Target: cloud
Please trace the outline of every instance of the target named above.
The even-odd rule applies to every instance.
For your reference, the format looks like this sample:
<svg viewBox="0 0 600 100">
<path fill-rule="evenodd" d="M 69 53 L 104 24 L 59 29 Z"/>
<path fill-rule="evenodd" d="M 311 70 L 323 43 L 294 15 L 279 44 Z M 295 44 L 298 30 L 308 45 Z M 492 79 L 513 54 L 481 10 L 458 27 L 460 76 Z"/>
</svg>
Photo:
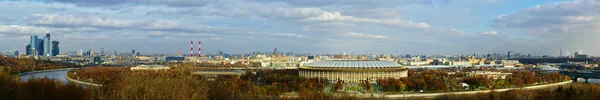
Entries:
<svg viewBox="0 0 600 100">
<path fill-rule="evenodd" d="M 347 35 L 355 37 L 371 38 L 380 39 L 385 39 L 389 38 L 389 37 L 381 35 L 377 35 L 367 34 L 362 33 L 350 32 L 351 33 L 346 33 Z"/>
<path fill-rule="evenodd" d="M 535 7 L 525 9 L 515 13 L 504 15 L 499 16 L 493 21 L 496 22 L 492 25 L 498 28 L 514 28 L 522 30 L 526 32 L 538 35 L 545 35 L 549 36 L 562 34 L 565 35 L 568 33 L 578 33 L 582 34 L 591 33 L 599 33 L 600 31 L 599 26 L 600 28 L 600 2 L 595 0 L 578 0 L 572 1 L 561 2 L 550 4 L 539 5 Z"/>
<path fill-rule="evenodd" d="M 51 33 L 66 33 L 81 32 L 96 32 L 100 31 L 100 29 L 91 27 L 79 27 L 77 28 L 51 28 Z"/>
<path fill-rule="evenodd" d="M 141 21 L 117 20 L 97 17 L 95 16 L 77 16 L 71 15 L 63 16 L 52 14 L 35 14 L 35 15 L 28 17 L 26 21 L 30 24 L 43 26 L 60 27 L 89 27 L 110 28 L 130 28 L 138 26 L 141 26 L 149 23 L 151 22 Z"/>
<path fill-rule="evenodd" d="M 185 32 L 192 33 L 204 33 L 206 32 L 224 34 L 234 34 L 241 33 L 248 30 L 237 28 L 221 27 L 204 25 L 192 24 L 186 24 L 178 22 L 165 20 L 120 20 L 104 18 L 99 17 L 95 16 L 88 16 L 66 15 L 64 16 L 52 14 L 36 14 L 26 19 L 29 24 L 40 26 L 44 26 L 62 28 L 80 28 L 84 27 L 91 28 L 98 28 L 118 30 L 134 30 L 157 31 Z"/>
<path fill-rule="evenodd" d="M 483 32 L 484 35 L 498 35 L 498 32 L 494 31 L 489 31 L 491 32 Z"/>
<path fill-rule="evenodd" d="M 270 34 L 270 36 L 283 37 L 290 37 L 299 38 L 303 38 L 307 36 L 291 33 L 272 33 L 274 34 Z"/>
<path fill-rule="evenodd" d="M 592 0 L 577 0 L 573 1 L 569 1 L 546 4 L 539 5 L 534 7 L 524 9 L 517 12 L 498 16 L 494 21 L 493 26 L 499 29 L 516 29 L 528 34 L 519 34 L 519 36 L 528 36 L 536 38 L 541 38 L 535 42 L 545 43 L 544 45 L 550 47 L 544 49 L 573 48 L 577 48 L 592 51 L 591 53 L 596 55 L 600 53 L 600 52 L 595 51 L 600 48 L 591 45 L 597 45 L 600 41 L 596 38 L 600 36 L 600 9 L 600 1 Z M 535 45 L 538 46 L 543 46 L 541 45 Z"/>
<path fill-rule="evenodd" d="M 363 8 L 367 8 L 388 7 L 393 7 L 410 4 L 429 4 L 446 3 L 451 0 L 252 0 L 250 1 L 255 1 L 267 3 L 283 3 L 295 6 L 300 6 L 304 7 L 311 6 L 309 7 L 316 6 L 346 6 Z"/>
<path fill-rule="evenodd" d="M 203 6 L 212 2 L 214 1 L 212 0 L 47 0 L 47 2 L 56 2 L 67 3 L 71 3 L 75 4 L 79 6 L 107 6 L 116 5 L 133 4 L 137 4 L 156 5 L 179 6 L 185 7 L 190 6 Z"/>
<path fill-rule="evenodd" d="M 44 28 L 35 27 L 29 26 L 9 25 L 0 25 L 0 34 L 20 35 L 29 35 L 40 34 L 44 34 L 50 32 L 48 29 Z"/>
</svg>

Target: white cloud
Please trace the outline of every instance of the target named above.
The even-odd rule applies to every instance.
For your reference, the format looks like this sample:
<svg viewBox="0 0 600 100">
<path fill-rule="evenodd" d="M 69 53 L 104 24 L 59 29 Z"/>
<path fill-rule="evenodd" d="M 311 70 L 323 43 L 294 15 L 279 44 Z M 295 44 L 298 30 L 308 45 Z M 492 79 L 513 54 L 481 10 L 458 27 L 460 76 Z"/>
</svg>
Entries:
<svg viewBox="0 0 600 100">
<path fill-rule="evenodd" d="M 65 15 L 66 16 L 51 14 L 36 14 L 28 18 L 27 17 L 27 22 L 34 25 L 43 26 L 62 28 L 80 28 L 84 27 L 89 29 L 90 28 L 116 29 L 131 30 L 161 31 L 185 32 L 196 33 L 207 32 L 211 32 L 223 34 L 235 34 L 240 33 L 246 31 L 246 29 L 233 28 L 227 27 L 222 27 L 212 26 L 197 24 L 187 24 L 179 22 L 164 20 L 120 20 L 104 18 L 99 17 L 95 16 L 87 16 Z"/>
<path fill-rule="evenodd" d="M 291 33 L 272 33 L 274 34 L 270 34 L 270 36 L 285 37 L 289 37 L 302 38 L 307 37 L 302 35 Z"/>
<path fill-rule="evenodd" d="M 49 26 L 58 27 L 92 27 L 113 28 L 129 28 L 146 24 L 149 22 L 138 21 L 116 20 L 91 16 L 75 16 L 71 15 L 67 16 L 61 16 L 53 14 L 36 14 L 27 18 L 28 23 L 35 25 Z"/>
<path fill-rule="evenodd" d="M 497 35 L 499 34 L 495 31 L 492 31 L 488 32 L 483 32 L 484 35 Z"/>
<path fill-rule="evenodd" d="M 390 38 L 382 35 L 377 35 L 367 34 L 361 33 L 351 32 L 349 33 L 345 33 L 348 34 L 350 36 L 357 37 L 370 38 L 381 39 L 385 39 Z"/>
<path fill-rule="evenodd" d="M 548 36 L 559 35 L 561 34 L 566 35 L 566 33 L 579 33 L 583 34 L 590 33 L 599 33 L 600 31 L 599 26 L 600 28 L 600 2 L 595 0 L 576 0 L 574 1 L 568 1 L 549 4 L 539 5 L 535 7 L 525 9 L 521 11 L 515 13 L 498 16 L 495 20 L 494 26 L 498 28 L 513 28 L 520 29 L 526 32 L 539 35 L 544 35 Z"/>
<path fill-rule="evenodd" d="M 38 34 L 42 34 L 50 32 L 48 29 L 44 28 L 35 27 L 29 26 L 9 25 L 0 25 L 0 34 L 16 34 L 16 35 L 20 34 L 27 35 Z"/>
<path fill-rule="evenodd" d="M 52 33 L 66 33 L 81 32 L 95 32 L 100 31 L 100 29 L 91 27 L 81 27 L 77 28 L 52 28 L 51 34 Z"/>
<path fill-rule="evenodd" d="M 323 21 L 330 22 L 328 21 L 337 22 L 344 22 L 363 23 L 374 23 L 378 24 L 391 25 L 392 27 L 411 28 L 428 28 L 432 27 L 429 24 L 421 22 L 417 22 L 407 21 L 399 19 L 383 20 L 364 18 L 357 18 L 357 17 L 341 15 L 341 13 L 339 12 L 323 12 L 320 16 L 309 17 L 302 20 L 300 21 Z"/>
</svg>

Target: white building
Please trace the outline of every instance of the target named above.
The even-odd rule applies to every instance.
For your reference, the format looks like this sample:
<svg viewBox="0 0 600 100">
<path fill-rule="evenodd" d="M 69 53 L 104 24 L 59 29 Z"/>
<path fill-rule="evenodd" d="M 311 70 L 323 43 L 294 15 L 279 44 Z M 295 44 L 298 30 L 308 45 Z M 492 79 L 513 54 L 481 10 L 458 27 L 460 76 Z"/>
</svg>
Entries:
<svg viewBox="0 0 600 100">
<path fill-rule="evenodd" d="M 166 66 L 160 65 L 138 65 L 140 66 L 132 67 L 131 66 L 130 70 L 168 70 L 171 68 Z"/>
</svg>

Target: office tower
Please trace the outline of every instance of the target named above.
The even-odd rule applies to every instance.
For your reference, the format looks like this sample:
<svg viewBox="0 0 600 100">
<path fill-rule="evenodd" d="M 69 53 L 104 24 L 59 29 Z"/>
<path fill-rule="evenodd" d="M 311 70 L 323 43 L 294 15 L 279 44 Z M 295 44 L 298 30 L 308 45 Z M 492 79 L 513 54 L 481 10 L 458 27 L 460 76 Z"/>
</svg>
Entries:
<svg viewBox="0 0 600 100">
<path fill-rule="evenodd" d="M 79 56 L 83 56 L 83 50 L 81 49 L 80 48 L 77 52 L 78 57 Z"/>
<path fill-rule="evenodd" d="M 100 56 L 105 56 L 104 52 L 104 48 L 101 48 Z"/>
<path fill-rule="evenodd" d="M 87 55 L 88 56 L 93 57 L 94 55 L 94 50 L 88 50 Z"/>
<path fill-rule="evenodd" d="M 512 51 L 508 51 L 507 58 L 510 59 L 511 59 L 511 55 Z"/>
<path fill-rule="evenodd" d="M 59 41 L 52 41 L 52 49 L 51 56 L 55 56 L 59 54 Z"/>
<path fill-rule="evenodd" d="M 135 56 L 136 56 L 136 54 L 135 49 L 132 49 L 132 55 Z"/>
<path fill-rule="evenodd" d="M 272 54 L 273 56 L 277 56 L 278 55 L 278 51 L 276 47 L 275 46 L 273 53 Z"/>
<path fill-rule="evenodd" d="M 19 55 L 19 50 L 18 49 L 14 49 L 13 51 L 13 55 L 16 57 L 20 56 Z"/>
<path fill-rule="evenodd" d="M 36 50 L 38 42 L 38 38 L 37 35 L 34 35 L 30 36 L 30 41 L 29 45 L 30 43 L 30 48 L 28 49 L 29 51 L 28 53 L 31 55 L 35 55 L 37 51 Z"/>
<path fill-rule="evenodd" d="M 562 57 L 563 56 L 563 52 L 562 48 L 560 48 L 559 55 L 559 57 Z"/>
<path fill-rule="evenodd" d="M 46 45 L 45 43 L 46 46 L 45 51 L 46 49 L 45 56 L 50 56 L 51 52 L 51 48 L 50 44 L 51 44 L 50 38 L 50 34 L 46 34 L 45 39 Z"/>
<path fill-rule="evenodd" d="M 31 51 L 30 53 L 31 49 L 31 45 L 29 44 L 27 44 L 26 47 L 25 51 L 26 50 L 25 54 L 26 52 L 26 55 L 31 55 Z"/>
<path fill-rule="evenodd" d="M 216 53 L 216 56 L 221 56 L 220 52 L 220 48 L 219 47 Z"/>
<path fill-rule="evenodd" d="M 45 49 L 44 43 L 44 39 L 38 39 L 37 47 L 36 51 L 37 49 L 37 55 L 44 56 L 44 51 L 45 53 L 44 47 Z"/>
</svg>

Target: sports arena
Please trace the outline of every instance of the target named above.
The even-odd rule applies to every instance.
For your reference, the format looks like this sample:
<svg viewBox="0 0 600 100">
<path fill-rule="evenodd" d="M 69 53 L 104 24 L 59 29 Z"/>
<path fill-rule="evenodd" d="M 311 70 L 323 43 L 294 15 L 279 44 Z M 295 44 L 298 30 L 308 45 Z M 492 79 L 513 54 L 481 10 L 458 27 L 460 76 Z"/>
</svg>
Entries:
<svg viewBox="0 0 600 100">
<path fill-rule="evenodd" d="M 394 62 L 388 61 L 375 61 L 353 60 L 325 60 L 309 63 L 304 65 L 299 68 L 299 75 L 308 78 L 315 78 L 313 77 L 322 78 L 326 78 L 330 82 L 334 83 L 341 80 L 347 83 L 360 83 L 367 80 L 371 83 L 375 83 L 376 80 L 384 78 L 398 78 L 407 77 L 407 69 L 403 66 Z"/>
</svg>

